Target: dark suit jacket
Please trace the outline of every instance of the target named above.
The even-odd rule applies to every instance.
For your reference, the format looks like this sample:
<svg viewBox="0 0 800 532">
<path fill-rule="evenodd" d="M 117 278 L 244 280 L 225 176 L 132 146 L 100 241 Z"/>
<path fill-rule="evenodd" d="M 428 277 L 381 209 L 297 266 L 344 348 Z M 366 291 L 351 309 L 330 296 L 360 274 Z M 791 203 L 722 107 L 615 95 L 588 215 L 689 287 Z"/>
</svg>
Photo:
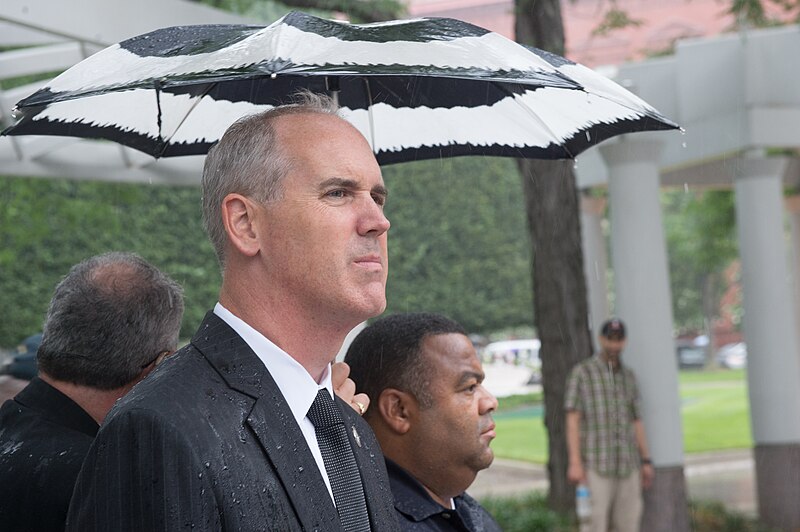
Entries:
<svg viewBox="0 0 800 532">
<path fill-rule="evenodd" d="M 302 433 L 277 385 L 255 353 L 223 320 L 209 312 L 191 343 L 176 353 L 119 402 L 104 423 L 80 473 L 69 512 L 67 529 L 77 531 L 100 530 L 173 531 L 182 529 L 244 531 L 263 530 L 286 531 L 300 530 L 329 532 L 341 530 L 334 505 Z M 368 425 L 348 406 L 338 399 L 362 477 L 372 528 L 377 531 L 398 530 L 381 449 Z M 353 438 L 354 428 L 360 438 Z"/>
<path fill-rule="evenodd" d="M 68 397 L 37 377 L 12 400 L 6 401 L 0 410 L 0 529 L 18 532 L 29 531 L 43 532 L 64 530 L 71 494 L 82 463 L 98 429 L 98 424 L 80 407 Z"/>
</svg>

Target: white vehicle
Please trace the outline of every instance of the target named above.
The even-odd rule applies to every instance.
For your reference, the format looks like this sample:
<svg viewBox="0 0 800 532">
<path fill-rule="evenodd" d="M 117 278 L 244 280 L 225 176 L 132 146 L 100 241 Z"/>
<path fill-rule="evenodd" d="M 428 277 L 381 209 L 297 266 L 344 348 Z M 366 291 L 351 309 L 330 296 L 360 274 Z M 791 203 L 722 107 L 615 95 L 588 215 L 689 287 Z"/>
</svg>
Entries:
<svg viewBox="0 0 800 532">
<path fill-rule="evenodd" d="M 716 355 L 718 364 L 722 367 L 733 369 L 741 369 L 747 366 L 747 348 L 745 343 L 740 342 L 738 343 L 728 344 L 720 347 Z"/>
<path fill-rule="evenodd" d="M 488 363 L 494 363 L 501 362 L 514 365 L 527 367 L 531 369 L 530 383 L 541 383 L 541 361 L 539 357 L 539 352 L 541 345 L 540 339 L 518 339 L 493 342 L 489 344 L 484 348 L 483 353 L 484 360 Z"/>
</svg>

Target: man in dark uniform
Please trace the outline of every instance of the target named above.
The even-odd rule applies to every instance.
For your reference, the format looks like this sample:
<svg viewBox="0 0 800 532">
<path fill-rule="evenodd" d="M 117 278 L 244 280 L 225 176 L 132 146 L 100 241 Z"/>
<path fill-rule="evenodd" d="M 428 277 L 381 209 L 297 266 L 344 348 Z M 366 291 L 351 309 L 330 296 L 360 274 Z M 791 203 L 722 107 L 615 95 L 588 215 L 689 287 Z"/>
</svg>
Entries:
<svg viewBox="0 0 800 532">
<path fill-rule="evenodd" d="M 495 436 L 492 413 L 498 405 L 495 397 L 482 386 L 484 375 L 477 353 L 463 328 L 456 322 L 435 313 L 393 314 L 366 327 L 353 341 L 345 358 L 360 392 L 366 393 L 373 401 L 365 417 L 374 430 L 385 456 L 397 513 L 404 531 L 436 531 L 491 532 L 500 530 L 496 522 L 465 490 L 471 485 L 479 471 L 488 467 L 494 458 L 489 444 Z"/>
</svg>

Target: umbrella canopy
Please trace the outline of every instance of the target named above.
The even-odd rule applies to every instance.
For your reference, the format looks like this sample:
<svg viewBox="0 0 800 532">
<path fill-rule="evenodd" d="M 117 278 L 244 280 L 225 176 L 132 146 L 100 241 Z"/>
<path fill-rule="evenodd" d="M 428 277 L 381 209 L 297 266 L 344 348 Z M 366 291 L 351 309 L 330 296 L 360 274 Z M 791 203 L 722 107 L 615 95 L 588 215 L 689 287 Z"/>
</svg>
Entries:
<svg viewBox="0 0 800 532">
<path fill-rule="evenodd" d="M 209 25 L 166 28 L 123 41 L 84 60 L 17 105 L 18 123 L 3 133 L 13 135 L 57 135 L 109 139 L 158 157 L 205 154 L 235 119 L 288 102 L 299 89 L 336 95 L 344 116 L 367 137 L 380 164 L 461 155 L 492 155 L 539 158 L 569 158 L 611 136 L 629 132 L 678 128 L 634 94 L 589 69 L 543 51 L 526 48 L 498 34 L 461 21 L 437 18 L 354 25 L 293 12 L 267 27 L 228 25 Z"/>
</svg>

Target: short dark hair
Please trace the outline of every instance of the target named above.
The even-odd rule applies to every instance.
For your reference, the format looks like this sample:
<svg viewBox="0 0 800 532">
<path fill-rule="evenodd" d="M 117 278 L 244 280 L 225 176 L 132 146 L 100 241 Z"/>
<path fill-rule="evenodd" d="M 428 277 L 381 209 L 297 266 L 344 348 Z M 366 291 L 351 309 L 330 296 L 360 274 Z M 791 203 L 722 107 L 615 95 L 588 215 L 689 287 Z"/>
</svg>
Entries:
<svg viewBox="0 0 800 532">
<path fill-rule="evenodd" d="M 429 387 L 431 377 L 428 364 L 421 355 L 421 344 L 427 336 L 453 333 L 467 335 L 462 325 L 443 315 L 431 313 L 407 313 L 391 315 L 375 321 L 359 333 L 350 346 L 345 358 L 351 369 L 350 376 L 356 384 L 359 392 L 367 393 L 371 400 L 376 400 L 384 389 L 393 388 L 412 394 L 424 409 L 433 405 Z M 369 409 L 365 415 L 369 416 L 374 409 Z"/>
<path fill-rule="evenodd" d="M 624 323 L 619 318 L 612 318 L 603 323 L 601 327 L 601 334 L 603 337 L 610 338 L 624 339 L 626 336 L 626 328 Z"/>
<path fill-rule="evenodd" d="M 184 307 L 182 289 L 179 284 L 134 253 L 113 252 L 92 257 L 72 267 L 64 279 L 56 286 L 45 320 L 42 342 L 38 350 L 37 357 L 40 370 L 55 379 L 104 390 L 116 389 L 132 382 L 141 374 L 143 367 L 163 351 L 176 349 Z"/>
</svg>

